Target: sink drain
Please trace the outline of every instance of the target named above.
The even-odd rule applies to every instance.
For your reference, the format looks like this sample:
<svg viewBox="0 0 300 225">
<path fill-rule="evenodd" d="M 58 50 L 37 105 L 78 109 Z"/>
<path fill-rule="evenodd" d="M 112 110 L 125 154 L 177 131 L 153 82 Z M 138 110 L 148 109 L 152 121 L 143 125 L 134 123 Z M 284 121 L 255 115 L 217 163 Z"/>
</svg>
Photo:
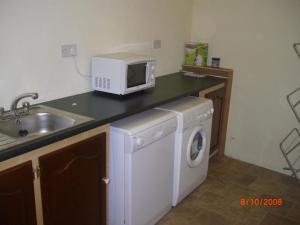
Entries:
<svg viewBox="0 0 300 225">
<path fill-rule="evenodd" d="M 21 129 L 20 131 L 19 129 L 19 136 L 23 137 L 27 136 L 29 132 L 27 132 L 29 131 L 25 129 Z"/>
</svg>

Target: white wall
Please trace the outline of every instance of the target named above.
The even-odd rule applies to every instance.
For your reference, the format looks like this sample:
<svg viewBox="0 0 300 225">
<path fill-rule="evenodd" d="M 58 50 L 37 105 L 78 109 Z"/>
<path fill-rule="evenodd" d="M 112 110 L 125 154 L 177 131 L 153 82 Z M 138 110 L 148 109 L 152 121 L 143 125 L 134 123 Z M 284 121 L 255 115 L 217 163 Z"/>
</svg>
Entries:
<svg viewBox="0 0 300 225">
<path fill-rule="evenodd" d="M 162 39 L 162 49 L 153 51 L 158 60 L 158 76 L 180 70 L 183 58 L 183 42 L 190 39 L 192 6 L 192 0 L 60 0 L 0 0 L 0 106 L 8 107 L 15 96 L 25 92 L 38 91 L 41 97 L 39 101 L 43 101 L 74 94 L 90 90 L 89 80 L 78 75 L 70 58 L 61 58 L 60 45 L 74 43 L 78 44 L 78 60 L 81 70 L 87 73 L 91 56 L 107 52 L 129 50 L 148 53 L 152 39 Z M 279 141 L 297 124 L 288 106 L 284 96 L 300 85 L 300 61 L 296 56 L 292 48 L 292 43 L 300 41 L 300 0 L 194 0 L 191 39 L 209 42 L 210 55 L 220 56 L 222 66 L 231 68 L 235 71 L 227 140 L 226 155 L 279 171 L 285 163 L 278 148 Z"/>
<path fill-rule="evenodd" d="M 191 12 L 192 0 L 95 0 L 29 0 L 25 1 L 19 0 L 0 0 L 0 106 L 8 107 L 15 96 L 22 93 L 36 91 L 40 93 L 39 101 L 43 101 L 66 96 L 90 90 L 90 83 L 88 79 L 81 77 L 76 73 L 72 59 L 68 58 L 61 58 L 61 45 L 76 43 L 78 47 L 78 58 L 79 66 L 86 74 L 89 70 L 90 56 L 115 51 L 133 51 L 149 53 L 152 39 L 162 39 L 162 48 L 152 52 L 158 58 L 158 67 L 157 76 L 178 71 L 181 67 L 183 59 L 183 42 L 190 39 Z"/>
<path fill-rule="evenodd" d="M 293 127 L 298 126 L 285 98 L 288 93 L 300 86 L 300 61 L 297 57 L 292 47 L 293 43 L 300 42 L 300 31 L 299 27 L 300 17 L 300 0 L 295 0 L 194 0 L 192 31 L 192 39 L 209 42 L 210 55 L 221 57 L 221 66 L 234 69 L 234 79 L 227 140 L 226 155 L 274 170 L 282 172 L 282 167 L 286 165 L 279 149 L 279 143 L 282 139 Z"/>
</svg>

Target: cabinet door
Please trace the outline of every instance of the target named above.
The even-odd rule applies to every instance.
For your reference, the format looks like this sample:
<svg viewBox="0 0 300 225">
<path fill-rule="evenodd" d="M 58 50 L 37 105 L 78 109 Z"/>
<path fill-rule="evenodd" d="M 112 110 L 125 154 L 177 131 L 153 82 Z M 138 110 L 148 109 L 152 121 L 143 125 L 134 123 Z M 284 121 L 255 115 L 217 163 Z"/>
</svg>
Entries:
<svg viewBox="0 0 300 225">
<path fill-rule="evenodd" d="M 106 174 L 106 133 L 101 134 L 63 148 L 47 155 L 39 157 L 41 190 L 43 207 L 44 221 L 45 225 L 106 225 L 106 186 L 102 179 Z"/>
<path fill-rule="evenodd" d="M 34 196 L 33 175 L 32 165 L 31 162 L 27 162 L 11 168 L 0 172 L 0 225 L 36 225 L 35 200 Z"/>
<path fill-rule="evenodd" d="M 212 153 L 215 149 L 219 147 L 220 138 L 221 132 L 222 119 L 222 115 L 224 104 L 225 92 L 225 88 L 222 88 L 215 91 L 213 91 L 207 94 L 206 95 L 205 97 L 210 99 L 213 101 L 214 111 L 213 117 L 212 120 L 212 125 L 211 140 L 210 153 Z"/>
</svg>

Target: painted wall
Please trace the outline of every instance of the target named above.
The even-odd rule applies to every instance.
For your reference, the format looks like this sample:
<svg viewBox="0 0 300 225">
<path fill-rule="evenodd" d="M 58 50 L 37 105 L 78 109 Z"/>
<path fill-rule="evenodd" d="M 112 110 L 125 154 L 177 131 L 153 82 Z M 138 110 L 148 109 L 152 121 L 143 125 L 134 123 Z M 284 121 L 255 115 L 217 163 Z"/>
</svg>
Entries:
<svg viewBox="0 0 300 225">
<path fill-rule="evenodd" d="M 40 93 L 39 101 L 43 101 L 74 94 L 90 90 L 90 81 L 76 73 L 72 59 L 61 57 L 61 44 L 77 43 L 78 49 L 78 64 L 83 73 L 89 73 L 90 56 L 105 53 L 126 50 L 153 54 L 158 60 L 158 76 L 180 70 L 183 59 L 183 42 L 190 39 L 210 42 L 210 56 L 220 56 L 222 66 L 235 69 L 226 151 L 229 156 L 279 171 L 285 164 L 278 147 L 280 141 L 297 123 L 288 107 L 285 95 L 300 85 L 300 62 L 292 48 L 292 43 L 300 41 L 299 23 L 300 19 L 300 0 L 226 0 L 162 0 L 89 0 L 85 1 L 75 0 L 46 0 L 40 1 L 0 0 L 0 106 L 8 107 L 15 96 L 25 92 L 36 91 Z M 150 51 L 151 43 L 155 39 L 162 39 L 162 49 Z"/>
<path fill-rule="evenodd" d="M 300 15 L 300 0 L 247 0 L 243 1 L 237 0 L 195 0 L 193 8 L 192 31 L 192 40 L 209 42 L 210 56 L 221 56 L 221 66 L 234 69 L 234 79 L 226 149 L 225 154 L 232 157 L 274 170 L 282 172 L 282 167 L 286 165 L 279 149 L 279 143 L 292 128 L 298 126 L 296 120 L 288 106 L 285 95 L 300 86 L 300 61 L 297 57 L 292 47 L 293 43 L 300 42 L 300 31 L 299 27 Z"/>
<path fill-rule="evenodd" d="M 61 58 L 61 45 L 76 43 L 78 48 L 78 64 L 83 73 L 89 73 L 90 57 L 98 54 L 128 50 L 133 52 L 150 53 L 158 59 L 158 65 L 157 76 L 174 72 L 179 70 L 183 61 L 183 42 L 190 39 L 192 0 L 149 0 L 44 0 L 40 1 L 36 0 L 23 1 L 19 0 L 0 0 L 0 106 L 8 107 L 15 96 L 22 93 L 35 91 L 41 94 L 39 101 L 43 101 L 74 94 L 90 90 L 90 80 L 80 76 L 76 73 L 72 58 Z M 162 49 L 150 51 L 153 39 L 162 39 Z"/>
</svg>

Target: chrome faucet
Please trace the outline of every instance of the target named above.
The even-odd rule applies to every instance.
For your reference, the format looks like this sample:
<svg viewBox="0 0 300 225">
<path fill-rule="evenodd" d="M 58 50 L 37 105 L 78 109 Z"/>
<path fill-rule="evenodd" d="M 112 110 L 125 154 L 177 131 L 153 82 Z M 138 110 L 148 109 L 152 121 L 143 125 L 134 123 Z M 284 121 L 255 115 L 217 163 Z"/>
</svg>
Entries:
<svg viewBox="0 0 300 225">
<path fill-rule="evenodd" d="M 13 101 L 10 108 L 10 112 L 14 114 L 16 117 L 17 113 L 17 106 L 20 100 L 25 99 L 23 98 L 31 97 L 33 99 L 37 99 L 39 97 L 38 93 L 24 93 L 26 94 L 22 94 L 16 97 Z M 25 106 L 28 110 L 29 108 L 29 104 L 27 101 L 24 105 L 23 103 L 23 108 L 25 108 Z"/>
</svg>

